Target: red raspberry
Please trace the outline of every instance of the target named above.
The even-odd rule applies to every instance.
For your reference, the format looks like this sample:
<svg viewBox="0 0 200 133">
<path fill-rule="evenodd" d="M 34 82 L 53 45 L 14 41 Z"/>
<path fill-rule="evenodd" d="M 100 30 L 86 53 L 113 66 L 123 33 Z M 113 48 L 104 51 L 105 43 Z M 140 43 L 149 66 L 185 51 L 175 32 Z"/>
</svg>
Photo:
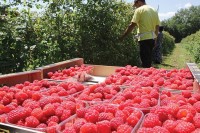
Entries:
<svg viewBox="0 0 200 133">
<path fill-rule="evenodd" d="M 152 128 L 156 126 L 161 126 L 161 120 L 160 122 L 159 118 L 157 114 L 150 113 L 144 118 L 143 127 L 151 127 Z"/>
<path fill-rule="evenodd" d="M 198 101 L 193 97 L 190 97 L 188 100 L 188 102 L 192 105 Z"/>
<path fill-rule="evenodd" d="M 90 110 L 89 108 L 88 112 L 85 113 L 85 119 L 89 122 L 96 123 L 98 121 L 99 113 L 99 112 L 94 109 L 92 109 Z"/>
<path fill-rule="evenodd" d="M 127 99 L 132 99 L 133 98 L 132 91 L 125 91 L 124 93 L 123 91 L 123 96 Z"/>
<path fill-rule="evenodd" d="M 151 96 L 151 98 L 159 99 L 157 98 L 159 98 L 159 94 L 157 90 L 153 89 L 152 89 L 149 95 Z"/>
<path fill-rule="evenodd" d="M 127 123 L 133 127 L 135 127 L 135 126 L 138 122 L 140 119 L 133 113 L 127 118 L 126 122 L 127 120 Z"/>
<path fill-rule="evenodd" d="M 58 116 L 53 116 L 49 117 L 49 118 L 46 123 L 48 124 L 49 123 L 52 121 L 58 123 L 59 123 L 59 119 Z"/>
<path fill-rule="evenodd" d="M 98 121 L 108 120 L 109 121 L 113 118 L 114 118 L 113 114 L 111 113 L 101 112 L 103 113 L 99 113 Z"/>
<path fill-rule="evenodd" d="M 2 100 L 3 104 L 3 105 L 7 105 L 12 102 L 13 98 L 13 94 L 11 93 L 7 93 L 3 98 Z"/>
<path fill-rule="evenodd" d="M 175 132 L 174 131 L 174 129 L 178 123 L 175 121 L 171 120 L 167 120 L 163 123 L 163 127 L 164 127 L 171 133 Z"/>
<path fill-rule="evenodd" d="M 25 122 L 25 126 L 29 127 L 33 127 L 33 128 L 37 127 L 40 123 L 38 119 L 37 118 L 33 116 L 28 116 L 30 117 L 26 117 Z"/>
<path fill-rule="evenodd" d="M 166 110 L 164 110 L 166 109 L 159 106 L 155 106 L 157 107 L 153 107 L 150 111 L 150 113 L 153 113 L 158 115 L 159 116 L 159 120 L 162 122 L 163 122 L 168 119 L 168 114 Z"/>
<path fill-rule="evenodd" d="M 92 109 L 94 109 L 97 110 L 98 112 L 101 113 L 101 112 L 106 112 L 106 110 L 105 109 L 108 107 L 100 104 L 97 104 L 92 106 Z M 108 112 L 108 111 L 107 111 Z"/>
<path fill-rule="evenodd" d="M 153 128 L 150 128 L 142 127 L 138 129 L 137 133 L 153 133 L 154 132 Z"/>
<path fill-rule="evenodd" d="M 126 124 L 122 124 L 124 125 L 120 125 L 117 129 L 117 133 L 131 133 L 131 132 L 133 128 L 130 126 Z"/>
<path fill-rule="evenodd" d="M 71 115 L 71 111 L 69 110 L 64 110 L 62 116 L 60 118 L 61 122 L 62 121 L 70 117 Z"/>
<path fill-rule="evenodd" d="M 190 122 L 180 121 L 177 125 L 174 130 L 176 133 L 190 133 L 194 131 L 195 130 L 195 126 L 191 123 Z"/>
<path fill-rule="evenodd" d="M 55 114 L 55 108 L 52 104 L 48 104 L 44 106 L 43 110 L 43 114 L 46 116 L 51 116 Z"/>
<path fill-rule="evenodd" d="M 71 110 L 71 112 L 73 115 L 76 111 L 76 103 L 71 101 L 63 101 L 61 104 L 61 106 L 65 108 L 67 110 Z"/>
<path fill-rule="evenodd" d="M 44 117 L 43 112 L 41 108 L 36 108 L 32 110 L 31 115 L 35 117 L 39 120 L 42 120 L 43 115 Z"/>
<path fill-rule="evenodd" d="M 193 104 L 193 106 L 199 114 L 200 112 L 200 101 L 197 101 L 197 102 Z"/>
<path fill-rule="evenodd" d="M 17 99 L 18 103 L 18 104 L 22 104 L 23 101 L 29 98 L 27 94 L 22 91 L 18 92 L 15 94 L 15 99 Z"/>
<path fill-rule="evenodd" d="M 192 122 L 193 120 L 193 115 L 189 110 L 185 109 L 180 109 L 177 113 L 177 118 L 181 120 L 187 121 L 188 122 Z"/>
<path fill-rule="evenodd" d="M 81 132 L 80 131 L 80 128 L 86 123 L 88 122 L 86 120 L 82 118 L 77 118 L 79 119 L 76 119 L 74 123 L 74 127 L 77 133 Z"/>
<path fill-rule="evenodd" d="M 44 129 L 48 126 L 46 124 L 42 123 L 40 124 L 35 128 L 39 128 Z"/>
<path fill-rule="evenodd" d="M 7 115 L 5 114 L 1 114 L 0 117 L 0 122 L 5 123 L 7 118 Z"/>
<path fill-rule="evenodd" d="M 191 95 L 193 96 L 191 97 L 193 97 L 198 101 L 200 101 L 200 93 L 195 93 Z"/>
<path fill-rule="evenodd" d="M 32 109 L 39 108 L 40 106 L 39 102 L 38 102 L 28 99 L 30 101 L 26 102 L 27 100 L 24 101 L 22 105 L 25 107 L 28 107 Z"/>
<path fill-rule="evenodd" d="M 196 128 L 200 128 L 200 113 L 196 113 L 196 114 L 193 118 L 193 122 Z"/>
<path fill-rule="evenodd" d="M 111 121 L 111 126 L 112 130 L 117 130 L 117 127 L 125 123 L 124 122 L 124 121 L 122 117 L 115 117 L 112 119 L 111 119 L 110 123 Z"/>
<path fill-rule="evenodd" d="M 80 133 L 98 133 L 97 128 L 97 126 L 93 123 L 85 123 L 80 129 Z"/>
<path fill-rule="evenodd" d="M 82 118 L 84 117 L 87 110 L 86 108 L 80 108 L 76 110 L 76 113 L 77 117 Z"/>
<path fill-rule="evenodd" d="M 23 119 L 27 117 L 28 115 L 29 117 L 31 113 L 31 109 L 29 108 L 19 107 L 16 109 L 11 111 L 7 114 L 7 118 L 8 122 L 13 123 L 15 123 L 21 119 Z"/>
<path fill-rule="evenodd" d="M 155 126 L 153 129 L 154 132 L 157 133 L 170 133 L 165 127 Z"/>
<path fill-rule="evenodd" d="M 56 108 L 55 113 L 56 116 L 61 117 L 63 113 L 64 109 L 62 106 L 60 106 Z"/>
<path fill-rule="evenodd" d="M 123 121 L 127 121 L 126 120 L 128 116 L 121 110 L 117 110 L 115 114 L 115 117 L 119 117 L 123 118 Z"/>
<path fill-rule="evenodd" d="M 190 98 L 192 94 L 190 90 L 184 90 L 180 93 L 186 98 Z"/>
<path fill-rule="evenodd" d="M 77 133 L 74 127 L 73 126 L 69 126 L 63 130 L 62 133 Z"/>
<path fill-rule="evenodd" d="M 108 120 L 104 120 L 96 123 L 97 127 L 98 133 L 111 133 L 111 124 Z"/>
<path fill-rule="evenodd" d="M 200 133 L 200 128 L 196 128 L 198 129 L 196 129 L 191 133 Z"/>
<path fill-rule="evenodd" d="M 177 116 L 176 115 L 179 109 L 179 105 L 175 103 L 169 103 L 166 107 L 167 112 L 173 116 Z"/>
</svg>

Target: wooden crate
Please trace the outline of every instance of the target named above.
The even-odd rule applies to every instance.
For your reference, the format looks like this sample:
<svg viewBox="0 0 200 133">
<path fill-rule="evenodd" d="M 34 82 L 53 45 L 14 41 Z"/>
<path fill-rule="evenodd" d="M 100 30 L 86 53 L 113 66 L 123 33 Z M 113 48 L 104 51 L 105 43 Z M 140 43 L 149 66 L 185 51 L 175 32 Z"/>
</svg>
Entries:
<svg viewBox="0 0 200 133">
<path fill-rule="evenodd" d="M 38 70 L 42 71 L 42 78 L 48 78 L 48 72 L 54 72 L 58 70 L 60 70 L 71 67 L 74 67 L 75 65 L 80 66 L 83 64 L 83 59 L 81 58 L 75 58 L 73 59 L 64 61 L 52 64 L 37 68 L 36 70 Z"/>
<path fill-rule="evenodd" d="M 14 73 L 2 75 L 0 75 L 0 84 L 1 86 L 5 85 L 8 86 L 12 86 L 20 83 L 24 83 L 26 81 L 33 82 L 35 80 L 41 80 L 42 78 L 41 76 L 42 74 L 40 70 L 32 70 L 34 71 L 30 71 L 22 72 Z"/>
</svg>

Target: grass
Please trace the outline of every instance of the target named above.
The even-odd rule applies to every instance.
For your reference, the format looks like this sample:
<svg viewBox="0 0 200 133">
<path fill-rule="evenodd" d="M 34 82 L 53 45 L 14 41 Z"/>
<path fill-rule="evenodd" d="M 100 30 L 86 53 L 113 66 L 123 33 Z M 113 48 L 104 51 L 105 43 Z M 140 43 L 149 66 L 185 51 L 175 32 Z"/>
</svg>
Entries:
<svg viewBox="0 0 200 133">
<path fill-rule="evenodd" d="M 171 54 L 166 56 L 163 56 L 163 60 L 162 64 L 153 64 L 154 67 L 157 68 L 174 69 L 179 69 L 187 67 L 186 63 L 194 63 L 194 60 L 192 56 L 180 43 L 177 43 L 175 46 L 175 47 Z"/>
</svg>

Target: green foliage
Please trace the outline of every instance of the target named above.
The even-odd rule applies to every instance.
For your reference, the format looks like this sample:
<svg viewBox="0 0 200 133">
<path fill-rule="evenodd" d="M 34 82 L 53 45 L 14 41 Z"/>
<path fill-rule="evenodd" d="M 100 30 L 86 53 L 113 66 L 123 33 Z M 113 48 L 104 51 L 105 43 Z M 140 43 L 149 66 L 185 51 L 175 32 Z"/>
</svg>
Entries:
<svg viewBox="0 0 200 133">
<path fill-rule="evenodd" d="M 175 41 L 178 42 L 180 42 L 182 39 L 191 34 L 194 33 L 200 29 L 200 13 L 199 15 L 200 10 L 200 6 L 191 6 L 190 8 L 182 9 L 177 12 L 172 18 L 163 21 L 162 24 L 164 27 L 166 32 L 167 30 L 171 35 L 175 37 Z"/>
<path fill-rule="evenodd" d="M 162 49 L 163 55 L 166 55 L 171 53 L 175 46 L 175 41 L 174 37 L 169 34 L 169 33 L 164 31 L 163 34 L 163 40 Z"/>
<path fill-rule="evenodd" d="M 114 65 L 118 66 L 131 65 L 139 65 L 139 51 L 137 42 L 133 38 L 135 31 L 128 35 L 123 42 L 119 42 L 118 39 L 130 23 L 133 13 L 132 6 L 119 0 L 89 0 L 85 1 L 75 0 L 71 1 L 61 0 L 58 1 L 54 0 L 34 0 L 30 1 L 18 1 L 8 2 L 2 6 L 0 6 L 0 63 L 4 65 L 0 65 L 0 73 L 6 73 L 30 70 L 46 65 L 73 58 L 80 57 L 84 58 L 85 63 L 91 64 Z M 164 39 L 164 52 L 166 53 L 170 51 L 174 40 L 168 34 Z M 41 10 L 42 8 L 42 12 L 31 12 L 32 7 L 36 7 Z M 25 8 L 22 10 L 12 7 L 19 5 Z M 45 2 L 45 4 L 41 4 L 41 2 Z M 36 2 L 41 1 L 40 4 Z"/>
<path fill-rule="evenodd" d="M 195 33 L 190 35 L 191 36 L 188 36 L 181 41 L 187 50 L 190 51 L 190 52 L 193 56 L 195 60 L 196 63 L 200 63 L 200 29 L 199 31 Z"/>
</svg>

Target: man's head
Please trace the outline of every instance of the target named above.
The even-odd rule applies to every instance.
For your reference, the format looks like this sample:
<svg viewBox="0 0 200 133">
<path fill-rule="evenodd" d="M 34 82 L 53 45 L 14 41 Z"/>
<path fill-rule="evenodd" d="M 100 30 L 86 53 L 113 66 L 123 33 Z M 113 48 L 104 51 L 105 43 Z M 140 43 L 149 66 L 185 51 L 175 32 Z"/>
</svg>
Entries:
<svg viewBox="0 0 200 133">
<path fill-rule="evenodd" d="M 145 0 L 134 0 L 133 6 L 137 8 L 145 4 L 146 4 Z"/>
</svg>

